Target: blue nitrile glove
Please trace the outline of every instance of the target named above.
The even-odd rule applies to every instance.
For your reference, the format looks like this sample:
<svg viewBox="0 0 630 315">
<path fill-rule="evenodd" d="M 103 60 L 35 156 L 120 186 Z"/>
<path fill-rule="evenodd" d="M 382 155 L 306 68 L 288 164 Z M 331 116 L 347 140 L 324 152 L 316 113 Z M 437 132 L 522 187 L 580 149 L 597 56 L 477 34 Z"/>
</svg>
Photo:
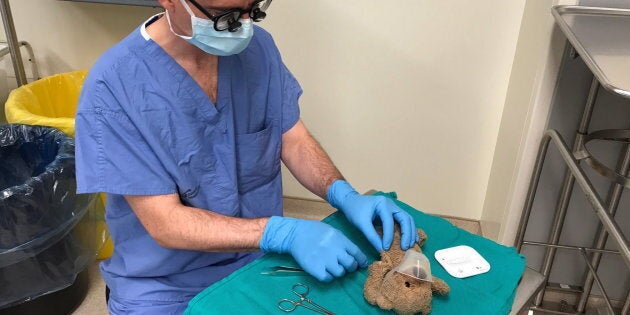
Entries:
<svg viewBox="0 0 630 315">
<path fill-rule="evenodd" d="M 351 242 L 343 233 L 327 224 L 318 221 L 304 220 L 284 217 L 272 216 L 265 227 L 259 248 L 264 252 L 286 253 L 291 254 L 300 266 L 307 272 L 320 281 L 328 282 L 334 278 L 343 276 L 346 272 L 353 272 L 359 267 L 366 267 L 368 263 L 367 258 L 356 245 Z"/>
<path fill-rule="evenodd" d="M 388 250 L 392 244 L 394 231 L 394 220 L 399 224 L 401 232 L 401 249 L 406 250 L 412 247 L 418 240 L 418 235 L 413 218 L 407 213 L 399 207 L 391 200 L 383 196 L 365 196 L 358 193 L 345 180 L 336 180 L 330 187 L 327 193 L 328 202 L 334 207 L 343 212 L 350 222 L 354 224 L 365 236 L 374 247 L 380 252 L 384 250 Z M 382 241 L 374 226 L 374 221 L 377 217 L 381 220 L 383 227 L 383 232 Z"/>
</svg>

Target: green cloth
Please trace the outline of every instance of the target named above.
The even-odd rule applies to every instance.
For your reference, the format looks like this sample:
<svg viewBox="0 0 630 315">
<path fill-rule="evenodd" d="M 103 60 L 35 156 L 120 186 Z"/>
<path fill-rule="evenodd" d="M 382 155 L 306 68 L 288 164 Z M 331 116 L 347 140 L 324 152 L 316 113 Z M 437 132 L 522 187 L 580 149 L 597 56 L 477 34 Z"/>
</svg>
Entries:
<svg viewBox="0 0 630 315">
<path fill-rule="evenodd" d="M 426 232 L 428 239 L 422 248 L 425 255 L 430 258 L 432 274 L 442 279 L 449 284 L 451 291 L 447 296 L 433 295 L 431 315 L 451 314 L 507 314 L 511 309 L 517 285 L 525 267 L 525 259 L 512 248 L 504 246 L 456 227 L 444 219 L 423 213 L 397 200 L 395 193 L 376 193 L 391 198 L 403 209 L 412 215 L 417 226 Z M 238 270 L 229 276 L 207 288 L 191 300 L 185 313 L 189 315 L 200 314 L 279 314 L 284 313 L 277 308 L 278 301 L 283 298 L 297 300 L 297 296 L 292 292 L 292 286 L 299 282 L 306 284 L 310 287 L 309 298 L 335 314 L 377 314 L 388 313 L 366 302 L 363 297 L 363 286 L 368 274 L 367 269 L 363 269 L 345 276 L 330 283 L 321 283 L 309 276 L 278 276 L 260 275 L 271 266 L 298 266 L 290 255 L 267 254 Z M 475 249 L 490 263 L 491 269 L 487 273 L 463 279 L 451 277 L 434 258 L 434 251 L 459 245 L 467 245 Z M 340 230 L 358 246 L 363 250 L 371 262 L 379 259 L 379 255 L 357 229 L 353 227 L 341 213 L 336 212 L 322 221 Z M 315 312 L 299 306 L 292 314 L 315 314 Z"/>
</svg>

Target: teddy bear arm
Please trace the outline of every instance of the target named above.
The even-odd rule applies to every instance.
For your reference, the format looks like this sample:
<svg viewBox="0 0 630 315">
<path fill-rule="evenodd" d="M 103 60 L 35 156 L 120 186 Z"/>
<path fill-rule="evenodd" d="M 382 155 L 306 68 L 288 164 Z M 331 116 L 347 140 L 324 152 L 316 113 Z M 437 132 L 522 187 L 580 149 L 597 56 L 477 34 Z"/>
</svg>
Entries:
<svg viewBox="0 0 630 315">
<path fill-rule="evenodd" d="M 386 273 L 389 268 L 381 261 L 377 261 L 369 266 L 369 275 L 364 285 L 364 297 L 369 303 L 374 305 L 378 304 L 378 298 L 382 296 L 380 292 L 383 279 Z"/>
<path fill-rule="evenodd" d="M 445 295 L 449 293 L 450 291 L 450 287 L 441 279 L 433 276 L 432 291 L 441 295 Z"/>
</svg>

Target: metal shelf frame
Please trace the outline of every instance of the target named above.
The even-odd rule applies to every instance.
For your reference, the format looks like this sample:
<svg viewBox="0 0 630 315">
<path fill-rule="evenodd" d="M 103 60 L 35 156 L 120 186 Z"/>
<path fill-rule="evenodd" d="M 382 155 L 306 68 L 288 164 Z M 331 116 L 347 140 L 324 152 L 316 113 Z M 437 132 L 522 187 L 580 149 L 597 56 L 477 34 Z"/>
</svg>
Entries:
<svg viewBox="0 0 630 315">
<path fill-rule="evenodd" d="M 21 43 L 18 41 L 15 29 L 12 15 L 10 7 L 9 0 L 0 0 L 0 13 L 4 27 L 9 53 L 10 53 L 17 82 L 18 87 L 27 83 L 27 80 L 20 50 Z"/>
<path fill-rule="evenodd" d="M 611 301 L 597 273 L 602 254 L 620 255 L 630 270 L 630 246 L 628 240 L 614 219 L 625 186 L 630 188 L 628 175 L 630 168 L 630 130 L 602 130 L 589 133 L 588 129 L 590 124 L 594 106 L 600 87 L 625 98 L 630 98 L 630 73 L 626 76 L 620 74 L 615 68 L 627 65 L 626 60 L 630 60 L 630 44 L 606 34 L 630 29 L 630 10 L 620 9 L 573 6 L 554 6 L 551 11 L 557 23 L 573 47 L 594 75 L 584 110 L 571 151 L 558 132 L 552 129 L 546 131 L 541 141 L 517 235 L 516 246 L 520 253 L 523 245 L 545 247 L 546 251 L 541 269 L 546 284 L 553 265 L 556 249 L 578 251 L 585 260 L 588 270 L 578 304 L 574 313 L 552 311 L 557 314 L 583 314 L 594 282 L 598 285 L 605 300 L 608 313 L 616 314 Z M 565 174 L 556 206 L 550 237 L 546 243 L 525 241 L 524 238 L 545 159 L 550 143 L 554 144 L 568 169 Z M 595 211 L 600 223 L 593 248 L 564 245 L 560 245 L 559 241 L 574 186 L 576 182 Z M 611 169 L 592 156 L 585 145 L 592 140 L 619 142 L 626 144 L 620 155 L 615 170 Z M 602 175 L 610 179 L 611 183 L 606 200 L 604 203 L 580 165 L 581 160 Z M 541 307 L 545 291 L 541 290 L 534 300 L 534 310 L 551 311 Z M 617 243 L 618 251 L 603 249 L 609 236 Z M 630 291 L 620 313 L 626 315 L 630 313 Z"/>
</svg>

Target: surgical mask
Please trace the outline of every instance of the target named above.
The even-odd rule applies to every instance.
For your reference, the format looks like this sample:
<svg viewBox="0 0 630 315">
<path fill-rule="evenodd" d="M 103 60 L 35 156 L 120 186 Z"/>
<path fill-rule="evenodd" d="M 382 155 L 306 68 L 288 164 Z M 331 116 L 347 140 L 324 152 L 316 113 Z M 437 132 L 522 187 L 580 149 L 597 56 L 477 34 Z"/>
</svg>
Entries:
<svg viewBox="0 0 630 315">
<path fill-rule="evenodd" d="M 214 22 L 210 20 L 196 17 L 189 6 L 184 0 L 180 0 L 184 7 L 191 17 L 192 32 L 192 36 L 186 36 L 178 34 L 173 30 L 168 11 L 166 11 L 166 16 L 172 33 L 209 54 L 220 56 L 226 56 L 238 54 L 244 50 L 248 45 L 253 35 L 253 27 L 251 19 L 238 19 L 242 25 L 239 30 L 234 32 L 224 31 L 216 31 L 214 28 Z"/>
</svg>

